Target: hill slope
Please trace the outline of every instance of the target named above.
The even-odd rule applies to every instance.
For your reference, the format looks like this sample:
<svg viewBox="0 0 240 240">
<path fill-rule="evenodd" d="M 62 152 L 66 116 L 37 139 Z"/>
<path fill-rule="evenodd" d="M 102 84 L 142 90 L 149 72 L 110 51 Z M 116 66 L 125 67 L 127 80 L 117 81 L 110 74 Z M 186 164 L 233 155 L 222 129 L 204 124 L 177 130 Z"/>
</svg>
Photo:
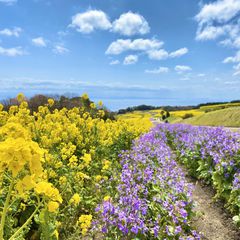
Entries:
<svg viewBox="0 0 240 240">
<path fill-rule="evenodd" d="M 240 107 L 231 107 L 233 108 L 222 109 L 224 110 L 219 110 L 207 113 L 206 113 L 202 115 L 187 119 L 181 121 L 181 123 L 185 123 L 195 125 L 201 125 L 216 126 L 235 127 L 240 127 Z"/>
</svg>

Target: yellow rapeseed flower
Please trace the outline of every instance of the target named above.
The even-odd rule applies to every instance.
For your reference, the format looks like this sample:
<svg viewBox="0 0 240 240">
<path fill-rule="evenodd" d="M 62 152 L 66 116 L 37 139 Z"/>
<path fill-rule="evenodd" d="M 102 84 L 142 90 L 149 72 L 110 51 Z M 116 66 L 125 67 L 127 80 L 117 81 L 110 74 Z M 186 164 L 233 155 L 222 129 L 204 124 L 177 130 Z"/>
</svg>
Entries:
<svg viewBox="0 0 240 240">
<path fill-rule="evenodd" d="M 70 202 L 70 204 L 78 205 L 81 199 L 79 194 L 75 193 L 72 197 L 69 202 Z"/>
<path fill-rule="evenodd" d="M 47 206 L 48 206 L 48 211 L 51 212 L 56 212 L 59 207 L 59 203 L 54 201 L 50 201 Z"/>
<path fill-rule="evenodd" d="M 51 108 L 54 104 L 54 101 L 51 97 L 49 100 L 48 98 L 48 103 Z"/>
</svg>

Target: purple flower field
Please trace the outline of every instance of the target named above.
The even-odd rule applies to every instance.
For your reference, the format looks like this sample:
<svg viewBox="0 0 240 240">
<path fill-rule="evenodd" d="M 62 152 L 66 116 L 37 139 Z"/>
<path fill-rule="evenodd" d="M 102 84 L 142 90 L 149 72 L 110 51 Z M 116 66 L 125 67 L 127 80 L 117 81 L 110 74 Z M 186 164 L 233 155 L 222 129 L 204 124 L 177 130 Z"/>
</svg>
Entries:
<svg viewBox="0 0 240 240">
<path fill-rule="evenodd" d="M 234 220 L 238 223 L 239 218 L 240 194 L 240 148 L 239 135 L 225 130 L 221 128 L 197 127 L 186 125 L 179 125 L 161 124 L 156 127 L 133 143 L 132 150 L 121 153 L 121 170 L 120 174 L 115 174 L 111 180 L 112 185 L 115 190 L 110 192 L 114 193 L 96 208 L 99 218 L 95 225 L 94 229 L 102 232 L 106 239 L 201 239 L 201 237 L 191 225 L 194 214 L 193 209 L 193 202 L 191 198 L 192 187 L 186 180 L 181 165 L 185 166 L 187 173 L 196 178 L 201 179 L 207 183 L 212 185 L 216 191 L 216 197 L 224 199 L 226 205 L 235 217 Z"/>
</svg>

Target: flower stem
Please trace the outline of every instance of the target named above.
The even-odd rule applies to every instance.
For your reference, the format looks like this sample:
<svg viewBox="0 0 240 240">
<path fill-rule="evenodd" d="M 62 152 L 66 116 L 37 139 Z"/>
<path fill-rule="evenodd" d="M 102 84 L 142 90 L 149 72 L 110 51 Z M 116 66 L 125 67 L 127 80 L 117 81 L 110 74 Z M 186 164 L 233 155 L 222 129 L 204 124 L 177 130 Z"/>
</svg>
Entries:
<svg viewBox="0 0 240 240">
<path fill-rule="evenodd" d="M 4 206 L 2 213 L 0 225 L 0 240 L 4 240 L 4 229 L 6 217 L 9 204 L 12 190 L 14 185 L 14 180 L 12 180 L 10 184 L 6 200 Z"/>
<path fill-rule="evenodd" d="M 16 236 L 18 236 L 21 232 L 30 222 L 38 210 L 40 206 L 40 204 L 39 204 L 31 215 L 23 225 L 8 239 L 10 240 L 14 240 Z"/>
</svg>

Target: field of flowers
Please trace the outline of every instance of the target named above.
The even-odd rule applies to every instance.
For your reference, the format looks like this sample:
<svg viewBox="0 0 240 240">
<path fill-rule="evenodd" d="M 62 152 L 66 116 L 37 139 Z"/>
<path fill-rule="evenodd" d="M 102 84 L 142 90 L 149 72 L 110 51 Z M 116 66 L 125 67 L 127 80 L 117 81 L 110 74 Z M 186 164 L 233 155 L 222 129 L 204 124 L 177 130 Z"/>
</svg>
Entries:
<svg viewBox="0 0 240 240">
<path fill-rule="evenodd" d="M 109 240 L 122 239 L 197 240 L 202 238 L 192 226 L 193 215 L 192 186 L 187 182 L 183 171 L 177 162 L 184 164 L 191 175 L 212 184 L 217 192 L 216 197 L 223 198 L 234 215 L 234 220 L 240 223 L 240 144 L 238 135 L 219 128 L 195 127 L 184 125 L 161 124 L 150 130 L 152 126 L 149 119 L 142 118 L 140 123 L 138 119 L 118 120 L 103 120 L 104 112 L 100 105 L 91 104 L 94 114 L 88 111 L 84 107 L 58 110 L 54 108 L 54 99 L 49 99 L 48 104 L 39 107 L 37 112 L 31 112 L 23 96 L 19 94 L 17 106 L 12 106 L 6 112 L 0 104 L 0 182 L 1 186 L 0 195 L 0 240 L 8 239 L 12 240 L 35 239 L 47 240 L 66 239 L 105 239 Z"/>
<path fill-rule="evenodd" d="M 234 216 L 233 219 L 240 227 L 240 134 L 235 132 L 235 133 L 222 128 L 202 127 L 196 127 L 189 125 L 172 125 L 166 124 L 158 126 L 158 132 L 165 133 L 169 145 L 176 153 L 178 161 L 184 164 L 191 176 L 200 179 L 213 186 L 216 191 L 216 195 L 215 198 L 223 199 L 225 202 L 227 207 Z"/>
<path fill-rule="evenodd" d="M 10 107 L 9 111 L 4 111 L 0 104 L 0 182 L 1 186 L 0 197 L 1 218 L 0 227 L 0 239 L 41 239 L 45 240 L 56 239 L 78 239 L 87 234 L 96 215 L 95 210 L 97 206 L 111 190 L 109 182 L 113 172 L 117 171 L 120 166 L 118 154 L 124 149 L 129 149 L 133 140 L 144 132 L 148 131 L 151 126 L 149 122 L 140 125 L 135 121 L 103 120 L 104 111 L 100 108 L 93 117 L 90 112 L 85 111 L 84 107 L 58 110 L 53 108 L 54 100 L 50 98 L 47 105 L 39 107 L 38 111 L 31 113 L 23 96 L 19 94 L 18 98 L 19 104 Z M 96 108 L 93 103 L 92 108 Z"/>
<path fill-rule="evenodd" d="M 191 187 L 187 182 L 181 169 L 177 164 L 170 148 L 167 144 L 165 133 L 161 134 L 157 129 L 152 129 L 150 132 L 140 137 L 134 144 L 131 150 L 121 153 L 121 162 L 122 168 L 121 173 L 112 178 L 111 181 L 116 183 L 116 193 L 114 190 L 111 195 L 106 198 L 103 203 L 98 206 L 97 210 L 100 214 L 98 221 L 96 223 L 96 228 L 99 227 L 102 232 L 105 239 L 172 239 L 189 240 L 200 239 L 200 235 L 196 231 L 191 228 L 191 222 L 193 215 L 193 203 L 191 199 Z"/>
</svg>

